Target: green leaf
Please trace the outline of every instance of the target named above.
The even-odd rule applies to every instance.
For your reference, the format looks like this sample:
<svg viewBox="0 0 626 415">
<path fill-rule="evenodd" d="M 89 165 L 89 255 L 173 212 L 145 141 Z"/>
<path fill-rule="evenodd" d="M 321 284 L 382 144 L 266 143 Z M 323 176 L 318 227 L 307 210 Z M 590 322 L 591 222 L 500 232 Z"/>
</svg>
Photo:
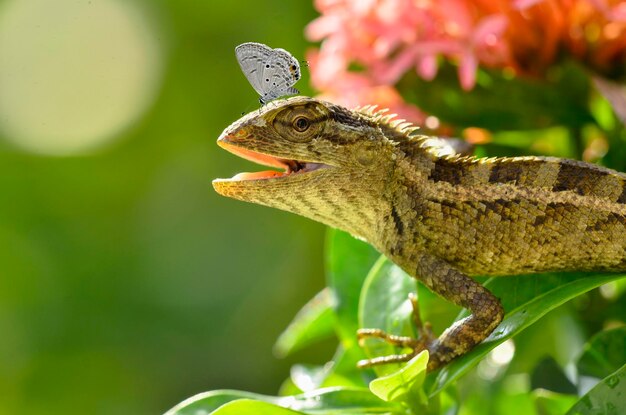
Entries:
<svg viewBox="0 0 626 415">
<path fill-rule="evenodd" d="M 490 394 L 474 400 L 473 405 L 474 410 L 469 412 L 473 414 L 491 413 L 511 415 L 522 415 L 535 414 L 533 401 L 529 393 L 508 393 L 501 390 L 491 395 Z M 486 403 L 485 399 L 491 399 L 495 402 Z M 489 407 L 494 408 L 490 411 L 484 407 Z M 461 407 L 464 408 L 463 404 Z"/>
<path fill-rule="evenodd" d="M 300 310 L 289 325 L 278 338 L 274 346 L 274 351 L 277 356 L 284 357 L 313 343 L 331 337 L 334 333 L 334 319 L 329 290 L 326 288 L 321 291 Z"/>
<path fill-rule="evenodd" d="M 412 315 L 412 307 L 407 294 L 416 292 L 416 280 L 407 275 L 403 270 L 382 256 L 372 268 L 363 286 L 359 308 L 359 320 L 361 328 L 377 328 L 396 335 L 415 335 L 412 319 L 408 317 Z M 399 353 L 398 349 L 379 339 L 369 339 L 362 345 L 369 358 Z M 375 371 L 380 375 L 388 374 L 399 369 L 399 365 L 391 364 L 373 367 Z"/>
<path fill-rule="evenodd" d="M 300 389 L 299 393 L 312 391 L 316 389 L 332 387 L 341 387 L 353 389 L 358 388 L 364 388 L 367 383 L 364 380 L 363 372 L 356 367 L 356 361 L 349 360 L 350 365 L 348 368 L 342 367 L 346 358 L 346 354 L 339 349 L 332 361 L 322 366 L 304 365 L 294 365 L 291 369 L 290 374 L 290 378 L 294 385 Z"/>
<path fill-rule="evenodd" d="M 399 414 L 404 413 L 402 406 L 396 403 L 383 401 L 364 388 L 326 388 L 292 397 L 285 398 L 280 402 L 284 406 L 307 413 L 324 414 L 341 414 L 350 415 L 383 413 L 384 414 Z"/>
<path fill-rule="evenodd" d="M 577 402 L 567 413 L 569 415 L 619 415 L 626 413 L 626 364 L 615 372 L 604 379 L 599 383 Z"/>
<path fill-rule="evenodd" d="M 573 395 L 562 394 L 553 392 L 543 389 L 537 389 L 532 392 L 532 396 L 534 397 L 534 402 L 537 414 L 546 415 L 560 415 L 566 412 L 577 401 L 577 397 Z"/>
<path fill-rule="evenodd" d="M 210 414 L 217 415 L 284 415 L 305 414 L 302 412 L 295 411 L 278 406 L 265 402 L 246 399 L 235 400 L 222 406 Z"/>
<path fill-rule="evenodd" d="M 604 378 L 615 371 L 626 362 L 626 327 L 621 327 L 610 330 L 603 331 L 593 336 L 585 345 L 583 352 L 578 361 L 577 365 L 579 375 L 590 376 L 600 379 Z"/>
<path fill-rule="evenodd" d="M 278 392 L 278 396 L 287 396 L 300 394 L 305 392 L 297 386 L 294 382 L 291 376 L 289 376 L 282 382 L 279 388 Z"/>
<path fill-rule="evenodd" d="M 590 101 L 590 110 L 595 119 L 597 123 L 602 129 L 606 131 L 610 131 L 614 129 L 616 124 L 618 121 L 615 116 L 613 110 L 612 104 L 601 94 L 595 94 Z"/>
<path fill-rule="evenodd" d="M 577 391 L 576 386 L 572 383 L 563 370 L 555 360 L 553 357 L 548 355 L 543 357 L 535 366 L 530 375 L 530 385 L 532 389 L 542 389 L 558 393 L 576 395 Z"/>
<path fill-rule="evenodd" d="M 607 284 L 607 288 L 610 290 L 609 294 L 606 298 L 616 299 L 626 293 L 626 279 L 622 279 L 624 280 L 617 281 Z"/>
<path fill-rule="evenodd" d="M 381 413 L 398 414 L 402 413 L 402 408 L 399 404 L 382 401 L 365 388 L 338 388 L 321 389 L 293 396 L 277 397 L 230 390 L 219 390 L 199 394 L 184 401 L 168 411 L 165 415 L 205 415 L 212 414 L 217 409 L 230 402 L 242 400 L 262 402 L 304 413 L 327 414 L 372 414 Z"/>
<path fill-rule="evenodd" d="M 326 387 L 339 386 L 362 388 L 367 386 L 371 380 L 375 378 L 375 373 L 371 370 L 365 370 L 357 368 L 357 362 L 365 357 L 363 350 L 357 346 L 346 350 L 340 344 L 332 360 L 332 366 L 328 375 L 320 386 Z"/>
<path fill-rule="evenodd" d="M 173 408 L 167 411 L 165 415 L 205 415 L 211 413 L 223 405 L 229 402 L 241 399 L 251 399 L 273 403 L 277 403 L 279 398 L 240 391 L 232 390 L 217 390 L 198 394 L 180 403 Z"/>
<path fill-rule="evenodd" d="M 358 240 L 346 233 L 338 230 L 330 229 L 327 235 L 326 248 L 327 255 L 326 259 L 327 279 L 327 285 L 331 291 L 333 308 L 337 319 L 337 333 L 345 349 L 357 347 L 355 333 L 359 327 L 357 314 L 359 297 L 363 283 L 371 267 L 381 255 L 373 248 L 364 242 Z"/>
<path fill-rule="evenodd" d="M 421 404 L 425 404 L 427 399 L 423 390 L 423 383 L 425 378 L 428 359 L 428 352 L 424 350 L 412 359 L 398 371 L 389 375 L 373 380 L 369 386 L 371 391 L 382 400 L 387 401 L 403 402 L 417 397 Z"/>
<path fill-rule="evenodd" d="M 442 329 L 451 325 L 459 314 L 462 308 L 444 299 L 431 291 L 422 283 L 418 281 L 417 284 L 417 296 L 419 300 L 420 315 L 423 321 L 431 323 L 433 327 Z M 406 274 L 410 280 L 415 280 L 407 274 Z M 407 292 L 405 296 L 409 296 Z"/>
<path fill-rule="evenodd" d="M 475 126 L 485 128 L 492 131 L 537 129 L 563 125 L 569 128 L 579 128 L 594 121 L 587 104 L 591 90 L 589 76 L 581 67 L 571 64 L 555 67 L 547 80 L 542 80 L 518 77 L 509 80 L 501 71 L 480 69 L 477 84 L 471 91 L 463 91 L 459 86 L 456 66 L 444 62 L 440 67 L 437 77 L 429 82 L 420 78 L 413 72 L 404 76 L 398 86 L 407 100 L 416 104 L 421 109 L 440 118 L 444 122 L 461 127 Z"/>
<path fill-rule="evenodd" d="M 501 297 L 507 313 L 504 319 L 490 336 L 468 353 L 453 361 L 437 373 L 429 396 L 434 396 L 472 368 L 489 352 L 504 341 L 512 337 L 558 306 L 579 295 L 608 282 L 624 277 L 624 275 L 616 274 L 593 275 L 587 274 L 542 274 L 540 275 L 512 277 L 491 279 L 486 285 L 495 295 Z"/>
<path fill-rule="evenodd" d="M 296 364 L 291 367 L 290 373 L 290 377 L 294 385 L 302 391 L 305 392 L 311 391 L 319 388 L 329 374 L 330 365 L 323 366 L 319 366 L 300 364 Z"/>
<path fill-rule="evenodd" d="M 555 126 L 549 128 L 521 131 L 517 130 L 511 131 L 501 131 L 493 134 L 489 143 L 483 145 L 482 148 L 486 150 L 486 156 L 510 156 L 533 155 L 540 154 L 549 156 L 564 157 L 576 157 L 577 155 L 571 141 L 571 131 L 563 126 Z"/>
</svg>

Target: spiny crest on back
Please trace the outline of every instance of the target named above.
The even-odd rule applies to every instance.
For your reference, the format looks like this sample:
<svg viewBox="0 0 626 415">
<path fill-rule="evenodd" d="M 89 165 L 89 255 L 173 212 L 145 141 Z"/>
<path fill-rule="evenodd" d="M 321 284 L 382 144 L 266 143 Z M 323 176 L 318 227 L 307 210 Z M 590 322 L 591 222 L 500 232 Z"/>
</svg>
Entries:
<svg viewBox="0 0 626 415">
<path fill-rule="evenodd" d="M 402 119 L 398 119 L 396 114 L 389 114 L 387 108 L 378 109 L 376 105 L 368 105 L 363 107 L 359 107 L 354 110 L 358 114 L 366 117 L 369 121 L 382 130 L 383 134 L 388 138 L 394 142 L 398 149 L 402 150 L 406 154 L 428 153 L 436 157 L 441 157 L 457 155 L 471 155 L 474 149 L 464 141 L 456 139 L 445 139 L 434 136 L 427 136 L 422 134 L 418 134 L 419 127 Z M 468 160 L 459 158 L 451 161 L 464 162 Z"/>
<path fill-rule="evenodd" d="M 415 132 L 420 128 L 403 119 L 397 119 L 397 114 L 393 113 L 388 113 L 390 109 L 384 108 L 378 109 L 378 105 L 366 105 L 366 106 L 354 108 L 354 112 L 363 115 L 380 128 L 382 129 L 385 136 L 395 141 L 408 140 L 415 137 Z"/>
</svg>

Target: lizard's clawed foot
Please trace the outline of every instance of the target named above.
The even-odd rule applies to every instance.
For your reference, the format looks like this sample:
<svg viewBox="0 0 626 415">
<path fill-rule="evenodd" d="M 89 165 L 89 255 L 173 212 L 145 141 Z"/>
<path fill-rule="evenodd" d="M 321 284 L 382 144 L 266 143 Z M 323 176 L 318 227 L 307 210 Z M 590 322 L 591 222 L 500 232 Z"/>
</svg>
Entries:
<svg viewBox="0 0 626 415">
<path fill-rule="evenodd" d="M 429 323 L 422 323 L 419 311 L 419 305 L 416 295 L 412 293 L 408 295 L 412 305 L 413 313 L 413 319 L 418 332 L 418 337 L 414 338 L 405 336 L 399 336 L 387 333 L 380 329 L 360 329 L 356 332 L 360 345 L 365 339 L 372 338 L 378 338 L 394 346 L 413 349 L 410 353 L 383 356 L 359 361 L 356 367 L 365 368 L 392 363 L 396 363 L 407 362 L 423 350 L 428 349 L 429 345 L 436 341 L 436 337 L 434 337 Z"/>
</svg>

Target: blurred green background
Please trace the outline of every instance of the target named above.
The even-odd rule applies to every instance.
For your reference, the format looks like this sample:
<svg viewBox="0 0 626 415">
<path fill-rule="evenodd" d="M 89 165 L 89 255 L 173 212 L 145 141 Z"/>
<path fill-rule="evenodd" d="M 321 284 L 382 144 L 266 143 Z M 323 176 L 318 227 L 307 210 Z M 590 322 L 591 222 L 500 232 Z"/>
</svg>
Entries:
<svg viewBox="0 0 626 415">
<path fill-rule="evenodd" d="M 197 392 L 228 387 L 274 394 L 293 361 L 323 362 L 331 356 L 331 345 L 281 362 L 272 357 L 271 344 L 302 304 L 323 286 L 323 226 L 287 213 L 222 198 L 212 190 L 210 180 L 257 168 L 219 149 L 214 142 L 222 130 L 244 112 L 258 107 L 258 97 L 241 73 L 234 56 L 234 46 L 249 40 L 287 49 L 302 60 L 306 49 L 302 28 L 317 15 L 310 2 L 271 0 L 208 1 L 46 0 L 7 0 L 0 2 L 0 414 L 149 414 L 160 413 Z M 309 95 L 308 74 L 305 68 L 298 88 Z"/>
</svg>

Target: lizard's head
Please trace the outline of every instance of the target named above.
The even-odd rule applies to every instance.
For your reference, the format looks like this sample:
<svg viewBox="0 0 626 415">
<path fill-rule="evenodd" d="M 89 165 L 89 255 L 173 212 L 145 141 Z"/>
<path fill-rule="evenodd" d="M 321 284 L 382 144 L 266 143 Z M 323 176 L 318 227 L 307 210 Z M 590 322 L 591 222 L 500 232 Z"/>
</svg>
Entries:
<svg viewBox="0 0 626 415">
<path fill-rule="evenodd" d="M 372 117 L 326 102 L 306 97 L 293 97 L 288 99 L 269 103 L 260 109 L 244 116 L 224 130 L 217 142 L 223 148 L 241 157 L 257 163 L 279 169 L 252 173 L 240 173 L 229 179 L 217 179 L 212 182 L 215 190 L 222 195 L 291 211 L 364 236 L 358 229 L 346 229 L 347 216 L 346 209 L 353 209 L 358 216 L 359 204 L 373 203 L 373 199 L 381 197 L 393 163 L 394 144 L 386 136 Z M 361 221 L 367 220 L 362 214 Z"/>
</svg>

